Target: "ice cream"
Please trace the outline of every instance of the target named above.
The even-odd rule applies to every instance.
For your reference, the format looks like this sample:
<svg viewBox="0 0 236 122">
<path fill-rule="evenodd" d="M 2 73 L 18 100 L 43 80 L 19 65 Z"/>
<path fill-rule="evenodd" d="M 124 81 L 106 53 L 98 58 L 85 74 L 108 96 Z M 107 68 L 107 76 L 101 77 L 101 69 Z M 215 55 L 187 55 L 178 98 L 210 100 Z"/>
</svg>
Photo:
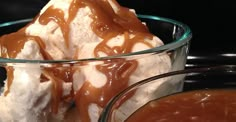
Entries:
<svg viewBox="0 0 236 122">
<path fill-rule="evenodd" d="M 6 66 L 8 77 L 5 82 L 4 92 L 0 95 L 0 106 L 5 106 L 0 108 L 0 121 L 43 121 L 48 119 L 57 121 L 62 120 L 70 107 L 72 102 L 75 101 L 78 112 L 78 118 L 82 121 L 97 121 L 100 113 L 102 109 L 111 98 L 126 87 L 136 82 L 149 77 L 169 71 L 171 67 L 170 57 L 165 53 L 161 53 L 160 55 L 148 56 L 144 58 L 138 57 L 129 60 L 121 58 L 103 60 L 99 61 L 84 62 L 77 66 L 71 64 L 49 65 L 42 67 L 39 63 L 27 64 L 29 63 L 17 64 L 10 64 Z M 72 60 L 110 56 L 135 52 L 163 45 L 163 43 L 160 39 L 149 32 L 147 27 L 136 16 L 135 11 L 121 6 L 114 0 L 51 0 L 40 12 L 34 20 L 22 29 L 14 33 L 2 36 L 0 40 L 1 57 L 6 58 L 37 60 Z"/>
</svg>

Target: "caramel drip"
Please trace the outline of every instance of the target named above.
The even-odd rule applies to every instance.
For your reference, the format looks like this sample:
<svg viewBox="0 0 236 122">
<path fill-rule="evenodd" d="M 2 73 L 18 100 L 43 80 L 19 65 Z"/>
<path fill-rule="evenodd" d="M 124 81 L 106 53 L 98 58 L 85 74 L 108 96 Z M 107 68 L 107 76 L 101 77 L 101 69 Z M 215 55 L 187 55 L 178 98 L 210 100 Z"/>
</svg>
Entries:
<svg viewBox="0 0 236 122">
<path fill-rule="evenodd" d="M 5 35 L 0 38 L 1 48 L 1 57 L 8 58 L 15 58 L 18 53 L 20 52 L 24 45 L 27 38 L 24 33 L 21 32 L 23 31 L 18 31 L 20 32 L 13 33 L 6 35 Z"/>
<path fill-rule="evenodd" d="M 4 93 L 4 96 L 8 96 L 7 95 L 10 91 L 10 87 L 13 81 L 13 74 L 14 70 L 13 67 L 8 67 L 6 68 L 7 72 L 7 77 L 8 75 L 7 82 L 7 89 Z"/>
<path fill-rule="evenodd" d="M 137 62 L 135 61 L 126 61 L 123 59 L 119 59 L 115 60 L 111 60 L 113 61 L 107 60 L 106 63 L 108 63 L 100 66 L 97 66 L 98 70 L 102 72 L 106 75 L 107 79 L 107 81 L 105 85 L 101 88 L 96 88 L 91 84 L 88 81 L 84 83 L 82 87 L 78 92 L 77 90 L 76 99 L 76 104 L 81 121 L 86 122 L 90 121 L 88 112 L 88 108 L 91 103 L 95 103 L 100 107 L 104 108 L 110 99 L 122 90 L 128 86 L 128 83 L 129 77 L 134 71 L 137 67 Z M 101 81 L 97 81 L 95 82 L 99 82 Z"/>
<path fill-rule="evenodd" d="M 104 38 L 111 33 L 115 33 L 113 35 L 115 36 L 119 34 L 121 34 L 125 31 L 131 32 L 133 33 L 138 32 L 149 33 L 149 32 L 146 26 L 142 24 L 140 20 L 138 19 L 134 13 L 129 11 L 129 9 L 124 7 L 118 6 L 118 13 L 115 13 L 113 9 L 107 0 L 102 1 L 100 0 L 75 0 L 71 3 L 73 3 L 70 8 L 72 8 L 69 10 L 77 10 L 76 7 L 83 7 L 88 6 L 91 10 L 92 14 L 91 17 L 93 20 L 92 24 L 91 22 L 91 27 L 94 33 L 95 31 L 96 35 L 102 38 Z M 68 13 L 74 15 L 75 12 L 78 12 L 76 11 L 69 11 L 72 13 Z"/>
<path fill-rule="evenodd" d="M 111 0 L 115 5 L 116 6 L 118 7 L 118 11 L 116 15 L 118 17 L 114 17 L 113 20 L 116 23 L 122 26 L 123 29 L 128 30 L 130 30 L 128 31 L 134 33 L 138 32 L 145 33 L 146 37 L 148 35 L 152 35 L 149 32 L 148 28 L 144 25 L 142 23 L 137 17 L 135 13 L 131 12 L 130 13 L 130 9 L 125 7 L 120 6 L 116 0 Z"/>
<path fill-rule="evenodd" d="M 42 49 L 45 49 L 45 45 L 39 37 L 35 36 L 27 36 L 25 33 L 25 28 L 23 28 L 18 31 L 7 35 L 5 35 L 0 38 L 1 56 L 1 57 L 6 58 L 16 58 L 17 54 L 22 50 L 26 42 L 30 40 L 35 41 L 39 45 L 41 53 L 45 60 L 46 59 L 52 59 L 52 57 L 44 50 Z M 14 78 L 13 72 L 14 70 L 14 68 L 10 66 L 6 66 L 7 72 L 7 90 L 4 94 L 5 96 L 9 93 L 10 87 Z"/>
<path fill-rule="evenodd" d="M 52 107 L 52 112 L 56 114 L 58 111 L 59 103 L 61 103 L 61 101 L 67 101 L 71 100 L 74 95 L 73 94 L 73 86 L 72 89 L 71 94 L 68 95 L 63 97 L 62 92 L 63 94 L 63 82 L 71 82 L 72 80 L 72 75 L 74 71 L 72 66 L 64 67 L 60 66 L 58 67 L 44 68 L 42 77 L 45 81 L 49 80 L 51 80 L 53 84 L 52 87 L 52 99 L 51 103 Z M 44 81 L 40 81 L 43 82 L 45 82 Z"/>
<path fill-rule="evenodd" d="M 111 36 L 107 36 L 107 38 L 102 41 L 102 42 L 98 44 L 94 51 L 94 53 L 96 57 L 100 57 L 99 54 L 99 52 L 102 52 L 108 55 L 108 56 L 112 56 L 120 54 L 124 54 L 132 52 L 132 50 L 135 44 L 140 43 L 142 43 L 150 47 L 150 48 L 153 47 L 151 44 L 146 41 L 145 40 L 146 36 L 142 33 L 138 33 L 138 34 L 131 38 L 130 37 L 128 33 L 126 32 L 125 31 L 124 36 L 125 40 L 123 44 L 121 46 L 117 46 L 111 47 L 107 45 L 108 42 Z"/>
<path fill-rule="evenodd" d="M 61 29 L 63 36 L 64 37 L 66 46 L 69 47 L 69 25 L 65 19 L 64 18 L 64 13 L 61 9 L 53 8 L 53 6 L 49 7 L 39 18 L 39 23 L 43 25 L 47 25 L 50 21 L 53 21 L 57 23 Z"/>
<path fill-rule="evenodd" d="M 16 58 L 17 54 L 22 50 L 26 42 L 30 40 L 33 41 L 34 41 L 39 45 L 40 49 L 40 51 L 42 55 L 45 60 L 49 59 L 49 60 L 53 58 L 43 49 L 45 49 L 45 45 L 43 41 L 37 36 L 30 36 L 25 34 L 25 27 L 17 32 L 12 33 L 7 35 L 2 36 L 0 39 L 1 53 L 1 57 L 8 58 Z"/>
<path fill-rule="evenodd" d="M 49 71 L 46 68 L 43 72 L 44 76 L 48 78 L 48 79 L 52 81 L 53 85 L 52 86 L 52 99 L 51 103 L 52 111 L 53 113 L 57 113 L 58 111 L 59 101 L 61 101 L 62 95 L 63 94 L 62 87 L 62 83 L 63 81 L 59 78 L 54 75 L 53 72 Z"/>
</svg>

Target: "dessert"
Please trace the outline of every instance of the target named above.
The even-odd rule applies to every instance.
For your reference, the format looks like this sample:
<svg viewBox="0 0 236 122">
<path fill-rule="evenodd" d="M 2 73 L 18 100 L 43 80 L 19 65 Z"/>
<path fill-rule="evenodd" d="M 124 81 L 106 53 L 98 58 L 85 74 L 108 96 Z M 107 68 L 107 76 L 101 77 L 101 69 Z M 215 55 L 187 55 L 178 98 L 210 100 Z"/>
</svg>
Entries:
<svg viewBox="0 0 236 122">
<path fill-rule="evenodd" d="M 0 97 L 0 106 L 5 106 L 0 108 L 0 121 L 14 121 L 18 120 L 27 121 L 42 121 L 46 120 L 57 121 L 63 120 L 66 114 L 75 101 L 79 121 L 97 121 L 101 110 L 110 99 L 119 92 L 128 86 L 143 79 L 159 74 L 167 72 L 171 69 L 171 64 L 170 57 L 165 53 L 161 53 L 160 55 L 148 56 L 145 59 L 137 57 L 128 60 L 121 58 L 106 59 L 98 61 L 85 61 L 76 65 L 71 63 L 63 64 L 45 64 L 43 68 L 40 63 L 7 64 L 6 68 L 8 77 L 5 82 L 4 91 Z M 23 28 L 16 32 L 2 36 L 0 39 L 0 57 L 5 58 L 35 60 L 73 60 L 113 56 L 135 52 L 163 45 L 163 42 L 157 37 L 149 32 L 147 27 L 137 17 L 134 10 L 120 6 L 115 0 L 51 0 L 41 11 L 33 21 Z"/>
</svg>

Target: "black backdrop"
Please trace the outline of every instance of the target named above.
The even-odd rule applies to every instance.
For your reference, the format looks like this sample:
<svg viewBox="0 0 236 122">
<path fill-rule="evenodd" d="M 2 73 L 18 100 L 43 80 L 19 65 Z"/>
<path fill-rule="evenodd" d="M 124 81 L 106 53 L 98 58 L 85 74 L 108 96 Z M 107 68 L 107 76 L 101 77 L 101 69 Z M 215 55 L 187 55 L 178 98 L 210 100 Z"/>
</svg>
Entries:
<svg viewBox="0 0 236 122">
<path fill-rule="evenodd" d="M 189 25 L 193 33 L 193 37 L 190 49 L 190 55 L 201 56 L 206 58 L 210 57 L 218 60 L 222 60 L 222 57 L 219 58 L 220 54 L 234 54 L 229 58 L 231 59 L 230 63 L 235 63 L 232 60 L 236 53 L 236 45 L 234 44 L 236 32 L 235 27 L 236 29 L 236 4 L 231 1 L 205 0 L 192 1 L 166 0 L 117 0 L 121 5 L 129 7 L 135 9 L 137 13 L 142 14 L 148 14 L 160 16 L 169 18 L 177 20 Z M 26 18 L 32 17 L 36 15 L 39 11 L 49 0 L 0 0 L 0 23 L 11 20 Z"/>
</svg>

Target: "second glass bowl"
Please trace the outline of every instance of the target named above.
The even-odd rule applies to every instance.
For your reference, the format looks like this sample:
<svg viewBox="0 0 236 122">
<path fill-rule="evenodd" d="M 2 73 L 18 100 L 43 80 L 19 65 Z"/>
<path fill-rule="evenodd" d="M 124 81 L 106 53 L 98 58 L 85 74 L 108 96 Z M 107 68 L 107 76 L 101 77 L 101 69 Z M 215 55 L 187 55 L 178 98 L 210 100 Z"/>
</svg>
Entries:
<svg viewBox="0 0 236 122">
<path fill-rule="evenodd" d="M 113 98 L 106 107 L 103 112 L 100 118 L 100 122 L 121 122 L 125 121 L 129 122 L 140 121 L 148 121 L 172 122 L 174 121 L 179 122 L 204 121 L 217 122 L 221 122 L 225 121 L 230 122 L 236 121 L 235 111 L 236 95 L 236 65 L 231 65 L 229 66 L 214 66 L 210 67 L 194 68 L 176 71 L 163 74 L 152 77 L 139 82 L 129 87 Z M 182 83 L 182 79 L 179 77 L 185 77 L 185 86 L 184 92 L 180 92 L 172 94 L 166 95 L 162 93 L 168 93 L 171 87 L 166 87 L 174 84 L 173 83 L 180 80 Z M 152 89 L 157 83 L 161 84 L 159 88 L 154 90 Z M 149 93 L 146 91 L 150 91 Z"/>
</svg>

